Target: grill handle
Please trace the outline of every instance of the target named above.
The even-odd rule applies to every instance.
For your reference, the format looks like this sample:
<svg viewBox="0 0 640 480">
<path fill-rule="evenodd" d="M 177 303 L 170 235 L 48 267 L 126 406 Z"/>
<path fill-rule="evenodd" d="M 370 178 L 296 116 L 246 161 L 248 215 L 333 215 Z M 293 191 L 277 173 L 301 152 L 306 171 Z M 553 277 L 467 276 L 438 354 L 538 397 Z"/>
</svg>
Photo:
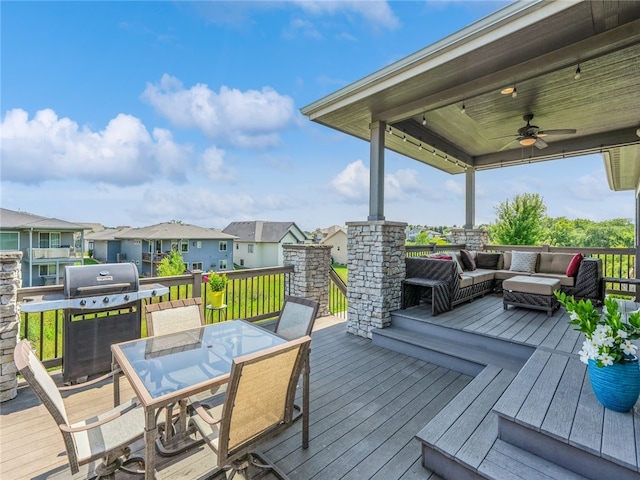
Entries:
<svg viewBox="0 0 640 480">
<path fill-rule="evenodd" d="M 129 283 L 115 283 L 115 284 L 88 286 L 81 286 L 77 287 L 77 291 L 83 293 L 89 293 L 96 292 L 103 293 L 108 290 L 116 290 L 129 289 L 132 285 Z"/>
</svg>

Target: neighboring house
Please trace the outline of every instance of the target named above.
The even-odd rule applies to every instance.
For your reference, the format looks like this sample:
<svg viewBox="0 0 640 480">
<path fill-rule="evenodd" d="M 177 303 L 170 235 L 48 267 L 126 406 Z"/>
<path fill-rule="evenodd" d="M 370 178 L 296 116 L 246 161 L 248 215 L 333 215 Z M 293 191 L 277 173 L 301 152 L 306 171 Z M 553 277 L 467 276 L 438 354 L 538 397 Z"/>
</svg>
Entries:
<svg viewBox="0 0 640 480">
<path fill-rule="evenodd" d="M 323 233 L 323 237 L 319 243 L 332 246 L 331 253 L 332 263 L 347 265 L 347 231 L 343 227 L 337 226 L 333 226 L 319 231 Z"/>
<path fill-rule="evenodd" d="M 156 276 L 159 263 L 173 250 L 180 251 L 185 263 L 185 270 L 221 271 L 233 269 L 233 253 L 234 236 L 215 229 L 211 229 L 187 224 L 172 222 L 168 222 L 150 226 L 125 230 L 114 236 L 114 240 L 120 240 L 120 262 L 135 262 L 141 275 Z"/>
<path fill-rule="evenodd" d="M 53 218 L 49 218 L 22 212 L 14 211 L 2 208 L 0 212 L 0 250 L 19 250 L 23 252 L 22 265 L 22 287 L 50 285 L 62 283 L 65 265 L 73 265 L 82 261 L 84 253 L 82 248 L 75 248 L 74 235 L 78 233 L 82 239 L 86 227 L 81 225 Z M 84 242 L 78 243 L 81 247 Z"/>
<path fill-rule="evenodd" d="M 116 228 L 96 229 L 91 233 L 86 234 L 85 237 L 87 251 L 91 254 L 94 259 L 104 263 L 119 263 L 126 260 L 122 258 L 121 251 L 121 246 L 122 240 L 116 237 L 132 228 L 124 225 Z"/>
<path fill-rule="evenodd" d="M 282 244 L 302 244 L 308 241 L 306 234 L 293 222 L 244 221 L 245 222 L 232 222 L 222 231 L 236 237 L 233 258 L 235 264 L 247 268 L 256 268 L 283 265 L 283 255 Z"/>
<path fill-rule="evenodd" d="M 102 224 L 98 223 L 76 222 L 86 228 L 85 229 L 84 242 L 82 245 L 85 252 L 89 251 L 89 242 L 86 237 L 90 234 L 96 233 L 106 229 Z M 81 244 L 81 237 L 77 233 L 74 237 L 76 248 L 80 248 Z"/>
</svg>

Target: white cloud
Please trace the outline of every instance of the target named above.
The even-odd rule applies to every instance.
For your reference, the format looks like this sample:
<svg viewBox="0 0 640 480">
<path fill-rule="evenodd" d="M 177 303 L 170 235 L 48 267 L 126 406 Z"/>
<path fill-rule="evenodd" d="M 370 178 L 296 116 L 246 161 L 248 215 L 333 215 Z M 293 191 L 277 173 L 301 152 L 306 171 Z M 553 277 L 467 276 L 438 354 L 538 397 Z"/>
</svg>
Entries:
<svg viewBox="0 0 640 480">
<path fill-rule="evenodd" d="M 156 128 L 151 136 L 139 119 L 130 115 L 118 114 L 102 131 L 93 131 L 87 127 L 81 127 L 69 118 L 61 118 L 51 109 L 39 110 L 31 120 L 28 113 L 21 109 L 14 109 L 7 112 L 0 126 L 0 133 L 3 179 L 23 183 L 39 183 L 45 180 L 79 178 L 89 181 L 130 185 L 141 184 L 156 176 L 170 176 L 175 180 L 184 179 L 184 166 L 191 154 L 191 146 L 175 144 L 170 131 Z"/>
<path fill-rule="evenodd" d="M 200 170 L 209 180 L 215 184 L 219 184 L 223 182 L 234 182 L 236 177 L 235 173 L 226 166 L 224 160 L 225 154 L 224 150 L 219 149 L 213 145 L 204 151 L 200 158 Z"/>
<path fill-rule="evenodd" d="M 217 94 L 205 84 L 197 84 L 187 90 L 180 80 L 165 73 L 157 84 L 149 83 L 140 97 L 154 107 L 156 111 L 175 125 L 184 128 L 194 128 L 200 130 L 209 138 L 241 147 L 260 148 L 277 146 L 280 142 L 279 132 L 289 128 L 301 121 L 296 112 L 292 98 L 278 93 L 270 87 L 263 87 L 261 91 L 254 90 L 242 91 L 222 86 Z"/>
<path fill-rule="evenodd" d="M 611 191 L 608 185 L 604 169 L 583 175 L 567 183 L 567 188 L 572 196 L 584 201 L 599 201 L 604 197 L 610 195 Z"/>
<path fill-rule="evenodd" d="M 337 14 L 343 13 L 356 15 L 363 18 L 375 27 L 382 27 L 391 30 L 397 29 L 401 26 L 400 22 L 391 9 L 389 3 L 385 1 L 353 0 L 345 1 L 318 1 L 300 0 L 296 2 L 305 12 L 316 15 Z"/>
<path fill-rule="evenodd" d="M 330 187 L 338 196 L 349 203 L 367 203 L 369 196 L 369 169 L 360 159 L 348 165 L 330 181 Z M 438 190 L 427 190 L 423 184 L 416 170 L 410 169 L 400 169 L 393 173 L 385 174 L 385 189 L 384 194 L 385 200 L 390 202 L 401 201 L 416 197 L 427 198 L 441 198 L 443 193 Z"/>
</svg>

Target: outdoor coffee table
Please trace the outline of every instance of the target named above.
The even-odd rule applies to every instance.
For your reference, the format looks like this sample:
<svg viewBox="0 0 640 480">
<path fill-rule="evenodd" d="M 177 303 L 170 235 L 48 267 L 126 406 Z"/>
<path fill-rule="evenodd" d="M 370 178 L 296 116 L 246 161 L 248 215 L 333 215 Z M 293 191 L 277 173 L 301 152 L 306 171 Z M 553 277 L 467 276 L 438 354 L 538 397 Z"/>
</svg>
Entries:
<svg viewBox="0 0 640 480">
<path fill-rule="evenodd" d="M 516 276 L 503 281 L 502 285 L 503 291 L 503 306 L 505 310 L 511 305 L 519 307 L 542 310 L 546 311 L 548 316 L 551 316 L 559 304 L 553 292 L 560 289 L 560 281 L 554 278 L 531 276 Z"/>
<path fill-rule="evenodd" d="M 161 336 L 156 336 L 112 345 L 114 368 L 120 367 L 132 386 L 145 412 L 145 479 L 154 480 L 155 464 L 155 446 L 158 433 L 156 417 L 156 411 L 171 404 L 180 403 L 184 413 L 187 398 L 228 382 L 233 358 L 256 352 L 285 343 L 286 340 L 267 330 L 242 320 L 223 322 Z M 119 375 L 114 375 L 114 403 L 119 404 Z M 183 413 L 179 431 L 186 432 L 186 419 Z M 304 390 L 305 404 L 309 393 Z M 308 426 L 308 422 L 303 422 L 303 429 Z M 302 414 L 308 416 L 308 408 Z"/>
</svg>

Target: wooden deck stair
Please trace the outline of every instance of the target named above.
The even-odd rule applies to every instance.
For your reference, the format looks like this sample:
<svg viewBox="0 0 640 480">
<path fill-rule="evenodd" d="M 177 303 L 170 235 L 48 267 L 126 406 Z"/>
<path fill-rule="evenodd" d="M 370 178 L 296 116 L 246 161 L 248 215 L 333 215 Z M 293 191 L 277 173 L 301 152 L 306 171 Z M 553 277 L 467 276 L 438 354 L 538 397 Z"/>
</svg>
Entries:
<svg viewBox="0 0 640 480">
<path fill-rule="evenodd" d="M 603 409 L 593 395 L 589 383 L 585 380 L 586 368 L 574 353 L 575 335 L 564 344 L 555 333 L 558 328 L 558 322 L 548 325 L 548 334 L 532 333 L 541 340 L 536 344 L 527 344 L 463 329 L 447 327 L 438 317 L 430 318 L 425 309 L 416 308 L 392 313 L 392 327 L 373 331 L 373 343 L 476 377 L 454 399 L 417 433 L 416 438 L 421 442 L 423 466 L 446 479 L 524 479 L 568 480 L 613 478 L 620 479 L 640 479 L 638 464 L 640 415 L 633 413 L 620 414 Z M 526 322 L 532 320 L 528 312 L 522 309 L 519 313 Z M 500 314 L 488 312 L 494 323 Z"/>
</svg>

